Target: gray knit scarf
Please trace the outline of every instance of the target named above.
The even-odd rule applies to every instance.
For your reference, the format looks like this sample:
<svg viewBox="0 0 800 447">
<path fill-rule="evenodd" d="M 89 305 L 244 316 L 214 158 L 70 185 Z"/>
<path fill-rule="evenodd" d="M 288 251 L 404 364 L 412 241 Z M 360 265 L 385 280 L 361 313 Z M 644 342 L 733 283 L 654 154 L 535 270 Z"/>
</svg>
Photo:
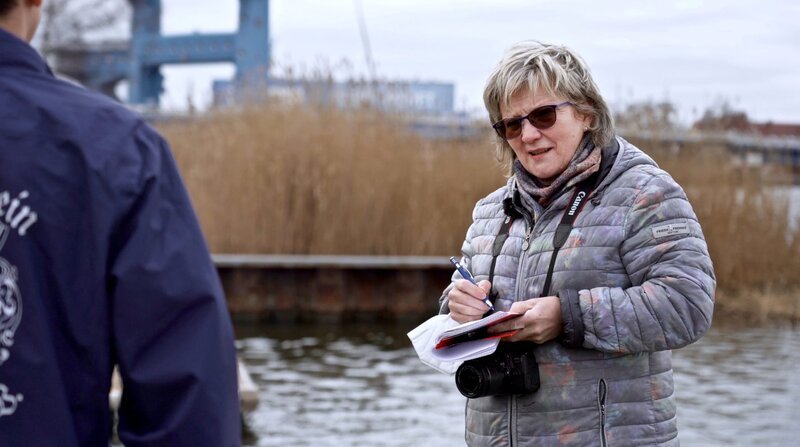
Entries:
<svg viewBox="0 0 800 447">
<path fill-rule="evenodd" d="M 540 180 L 529 173 L 518 159 L 513 162 L 513 170 L 523 204 L 529 210 L 534 210 L 538 208 L 534 202 L 540 206 L 546 206 L 555 194 L 580 182 L 599 170 L 601 158 L 601 148 L 594 145 L 590 135 L 586 133 L 568 166 L 550 185 L 545 186 L 541 184 Z"/>
</svg>

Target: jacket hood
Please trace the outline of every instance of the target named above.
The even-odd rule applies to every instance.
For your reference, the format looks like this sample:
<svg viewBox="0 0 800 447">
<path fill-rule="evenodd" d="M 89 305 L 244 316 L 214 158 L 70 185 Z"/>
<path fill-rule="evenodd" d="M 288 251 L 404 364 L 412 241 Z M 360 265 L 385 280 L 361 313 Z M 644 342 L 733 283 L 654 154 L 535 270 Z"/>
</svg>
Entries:
<svg viewBox="0 0 800 447">
<path fill-rule="evenodd" d="M 619 177 L 623 173 L 636 166 L 643 165 L 647 165 L 658 167 L 655 161 L 648 155 L 634 146 L 622 137 L 617 136 L 608 147 L 603 149 L 600 175 L 596 189 L 600 190 L 604 188 Z"/>
</svg>

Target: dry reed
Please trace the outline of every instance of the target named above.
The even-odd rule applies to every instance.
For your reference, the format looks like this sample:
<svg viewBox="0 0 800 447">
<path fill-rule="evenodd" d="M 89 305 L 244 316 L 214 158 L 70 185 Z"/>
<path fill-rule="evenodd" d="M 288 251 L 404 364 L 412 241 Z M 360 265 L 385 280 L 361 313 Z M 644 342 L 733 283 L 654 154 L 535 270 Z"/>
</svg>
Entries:
<svg viewBox="0 0 800 447">
<path fill-rule="evenodd" d="M 475 201 L 505 183 L 504 176 L 494 156 L 489 134 L 466 140 L 426 140 L 406 130 L 400 118 L 366 109 L 345 111 L 325 106 L 310 107 L 278 103 L 234 112 L 216 113 L 187 122 L 162 125 L 162 130 L 172 146 L 213 252 L 221 253 L 409 255 L 449 255 L 458 253 Z M 682 148 L 679 152 L 652 139 L 633 142 L 649 153 L 685 187 L 704 229 L 720 286 L 730 296 L 750 296 L 752 300 L 770 300 L 764 296 L 783 296 L 782 302 L 757 304 L 760 309 L 782 309 L 800 319 L 796 294 L 770 292 L 800 288 L 800 225 L 789 231 L 786 201 L 774 195 L 760 173 L 744 170 L 727 161 L 724 147 L 710 143 Z"/>
<path fill-rule="evenodd" d="M 431 141 L 418 137 L 397 123 L 402 120 L 367 109 L 344 111 L 325 106 L 310 108 L 284 104 L 275 104 L 254 109 L 212 115 L 191 122 L 166 125 L 162 129 L 170 142 L 192 197 L 212 251 L 228 253 L 438 255 L 458 253 L 475 201 L 504 182 L 492 156 L 481 141 Z"/>
</svg>

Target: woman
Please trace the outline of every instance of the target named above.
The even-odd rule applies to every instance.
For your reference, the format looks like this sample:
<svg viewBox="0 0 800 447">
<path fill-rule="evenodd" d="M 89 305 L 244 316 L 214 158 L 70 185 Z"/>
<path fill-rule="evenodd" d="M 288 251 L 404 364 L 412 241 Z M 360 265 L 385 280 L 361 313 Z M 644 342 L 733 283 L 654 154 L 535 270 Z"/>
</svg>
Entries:
<svg viewBox="0 0 800 447">
<path fill-rule="evenodd" d="M 483 98 L 497 136 L 498 150 L 511 158 L 511 175 L 507 184 L 478 202 L 463 247 L 463 263 L 479 281 L 476 286 L 456 273 L 441 299 L 441 311 L 461 323 L 481 318 L 488 308 L 482 300 L 488 294 L 497 309 L 525 314 L 499 326 L 497 330 L 519 330 L 500 347 L 527 341 L 538 363 L 539 389 L 529 393 L 506 393 L 467 400 L 466 442 L 475 446 L 605 446 L 678 445 L 670 350 L 696 342 L 710 327 L 716 281 L 701 227 L 681 187 L 647 155 L 614 133 L 610 112 L 582 59 L 566 47 L 527 42 L 511 47 L 487 81 Z"/>
</svg>

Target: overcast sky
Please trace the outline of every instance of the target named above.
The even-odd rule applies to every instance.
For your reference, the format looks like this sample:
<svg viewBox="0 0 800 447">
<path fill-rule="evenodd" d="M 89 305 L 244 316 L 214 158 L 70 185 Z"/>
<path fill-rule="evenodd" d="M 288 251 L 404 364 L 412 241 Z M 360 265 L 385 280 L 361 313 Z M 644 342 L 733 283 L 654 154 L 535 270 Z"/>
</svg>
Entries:
<svg viewBox="0 0 800 447">
<path fill-rule="evenodd" d="M 454 82 L 457 108 L 481 112 L 483 82 L 505 49 L 517 41 L 531 39 L 564 44 L 574 49 L 587 61 L 605 98 L 616 107 L 643 100 L 670 101 L 678 105 L 683 122 L 693 121 L 707 108 L 723 101 L 759 120 L 800 123 L 800 2 L 793 0 L 658 1 L 588 0 L 360 0 L 378 75 L 386 79 Z M 366 76 L 367 71 L 355 0 L 270 0 L 270 31 L 272 44 L 273 74 L 280 75 L 287 66 L 303 72 L 331 66 L 341 76 Z M 238 21 L 237 0 L 163 0 L 162 28 L 165 34 L 234 31 Z M 213 66 L 165 67 L 166 89 L 162 104 L 172 108 L 183 107 L 190 93 L 199 106 L 210 101 L 211 80 L 230 78 L 235 70 L 231 65 L 221 64 Z"/>
</svg>

